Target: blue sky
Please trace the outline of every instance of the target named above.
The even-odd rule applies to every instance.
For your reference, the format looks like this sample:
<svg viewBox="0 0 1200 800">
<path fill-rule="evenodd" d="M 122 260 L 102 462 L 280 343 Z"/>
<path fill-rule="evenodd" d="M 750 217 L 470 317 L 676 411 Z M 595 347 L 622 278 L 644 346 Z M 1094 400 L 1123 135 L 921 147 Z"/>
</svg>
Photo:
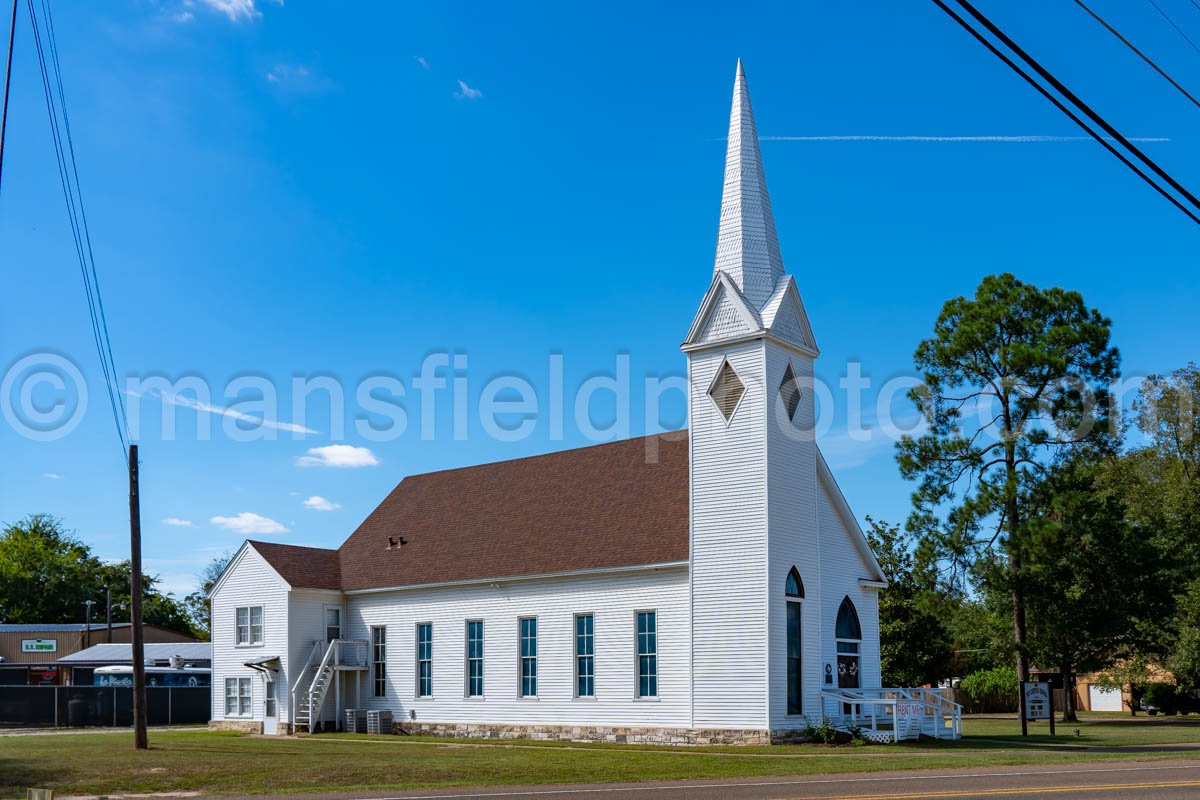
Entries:
<svg viewBox="0 0 1200 800">
<path fill-rule="evenodd" d="M 853 362 L 873 381 L 867 403 L 888 379 L 911 373 L 912 353 L 947 297 L 971 292 L 982 275 L 1008 269 L 1032 283 L 1070 287 L 1111 317 L 1127 375 L 1169 370 L 1195 357 L 1200 336 L 1196 227 L 1090 141 L 985 141 L 990 137 L 1075 137 L 1073 126 L 927 2 L 569 6 L 555 3 L 454 5 L 115 0 L 101 4 L 56 4 L 56 25 L 78 158 L 118 367 L 123 375 L 200 376 L 213 387 L 213 405 L 231 379 L 259 375 L 280 387 L 278 422 L 294 426 L 289 385 L 294 376 L 329 376 L 352 388 L 366 375 L 390 374 L 410 386 L 428 353 L 465 354 L 469 398 L 496 375 L 524 376 L 545 401 L 551 354 L 561 354 L 567 398 L 588 378 L 613 373 L 624 354 L 632 377 L 630 435 L 644 431 L 642 379 L 683 374 L 680 344 L 711 275 L 730 94 L 736 57 L 745 60 L 786 267 L 796 276 L 822 350 L 817 373 L 834 387 Z M 312 435 L 273 429 L 274 441 L 232 441 L 215 418 L 208 442 L 195 437 L 196 412 L 177 408 L 180 434 L 166 442 L 159 436 L 162 397 L 139 397 L 147 566 L 178 592 L 213 554 L 236 548 L 248 527 L 287 529 L 258 537 L 335 547 L 404 475 L 586 444 L 568 409 L 561 438 L 541 416 L 528 437 L 508 443 L 487 435 L 469 403 L 466 435 L 455 438 L 451 393 L 441 391 L 433 436 L 422 439 L 410 395 L 407 434 L 387 443 L 363 440 L 348 409 L 344 446 L 369 448 L 370 467 L 301 466 L 307 451 L 336 443 L 327 404 L 316 399 L 303 422 Z M 79 427 L 57 441 L 35 443 L 0 423 L 0 521 L 41 510 L 59 515 L 104 557 L 122 557 L 128 539 L 125 483 L 68 232 L 26 18 L 18 34 L 0 221 L 4 287 L 0 308 L 0 373 L 25 356 L 54 352 L 79 365 L 90 399 Z M 1128 135 L 1168 140 L 1143 145 L 1185 183 L 1200 188 L 1200 113 L 1068 2 L 988 2 L 980 6 Z M 899 479 L 886 436 L 855 443 L 841 423 L 821 438 L 855 513 L 902 521 L 910 487 Z M 1200 88 L 1200 57 L 1151 7 L 1098 0 L 1095 5 L 1190 88 Z M 1161 0 L 1180 27 L 1200 38 L 1200 13 L 1185 0 Z M 846 136 L 982 137 L 983 142 L 787 140 Z M 599 392 L 592 422 L 604 427 L 615 410 Z M 663 422 L 683 424 L 677 396 Z M 316 496 L 333 510 L 304 506 Z"/>
</svg>

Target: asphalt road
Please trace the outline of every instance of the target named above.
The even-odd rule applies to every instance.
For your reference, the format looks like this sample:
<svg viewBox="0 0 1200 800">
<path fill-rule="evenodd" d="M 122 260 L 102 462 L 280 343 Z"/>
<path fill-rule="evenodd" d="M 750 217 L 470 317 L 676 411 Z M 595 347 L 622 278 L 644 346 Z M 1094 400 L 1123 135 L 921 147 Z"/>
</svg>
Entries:
<svg viewBox="0 0 1200 800">
<path fill-rule="evenodd" d="M 1200 797 L 1200 760 L 1133 762 L 1128 761 L 1034 767 L 1012 767 L 776 778 L 624 784 L 467 788 L 410 792 L 322 795 L 325 800 L 580 800 L 939 800 L 947 798 L 1004 798 L 1014 800 L 1059 797 L 1086 800 L 1195 800 Z M 318 796 L 296 796 L 314 800 Z"/>
</svg>

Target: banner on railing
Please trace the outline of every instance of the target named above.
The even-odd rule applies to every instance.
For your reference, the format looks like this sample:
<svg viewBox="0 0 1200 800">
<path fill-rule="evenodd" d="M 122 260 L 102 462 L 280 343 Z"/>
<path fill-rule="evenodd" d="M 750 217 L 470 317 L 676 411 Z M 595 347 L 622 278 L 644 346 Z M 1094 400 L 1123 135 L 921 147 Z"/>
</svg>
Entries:
<svg viewBox="0 0 1200 800">
<path fill-rule="evenodd" d="M 919 735 L 924 711 L 923 705 L 918 703 L 897 703 L 895 707 L 895 732 L 897 740 L 915 738 Z"/>
</svg>

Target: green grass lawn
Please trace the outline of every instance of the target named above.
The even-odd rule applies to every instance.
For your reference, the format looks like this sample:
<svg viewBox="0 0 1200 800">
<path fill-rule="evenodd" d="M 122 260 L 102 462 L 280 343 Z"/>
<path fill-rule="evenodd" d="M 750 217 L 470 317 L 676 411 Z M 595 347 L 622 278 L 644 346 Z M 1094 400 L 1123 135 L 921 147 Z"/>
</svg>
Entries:
<svg viewBox="0 0 1200 800">
<path fill-rule="evenodd" d="M 325 735 L 292 739 L 273 739 L 203 731 L 151 732 L 151 751 L 133 752 L 126 734 L 0 737 L 0 798 L 23 797 L 27 786 L 53 787 L 61 794 L 101 794 L 121 792 L 197 791 L 208 794 L 261 793 L 271 791 L 323 791 L 536 783 L 721 778 L 995 765 L 1039 764 L 1120 758 L 1172 758 L 1180 754 L 1097 753 L 1046 746 L 1018 746 L 1005 741 L 1019 732 L 1015 720 L 968 720 L 964 741 L 880 746 L 828 748 L 812 745 L 735 748 L 659 748 L 622 745 L 580 745 L 528 742 L 468 742 L 354 735 Z M 1092 719 L 1079 725 L 1086 738 L 1060 737 L 1058 741 L 1096 745 L 1190 742 L 1200 740 L 1200 721 Z"/>
</svg>

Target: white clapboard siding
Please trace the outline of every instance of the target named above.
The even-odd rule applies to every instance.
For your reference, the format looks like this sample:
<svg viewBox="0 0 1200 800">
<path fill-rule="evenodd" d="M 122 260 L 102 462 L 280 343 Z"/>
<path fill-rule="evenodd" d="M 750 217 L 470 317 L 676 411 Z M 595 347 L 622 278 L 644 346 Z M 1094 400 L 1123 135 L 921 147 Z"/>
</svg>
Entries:
<svg viewBox="0 0 1200 800">
<path fill-rule="evenodd" d="M 821 527 L 822 571 L 822 646 L 826 662 L 836 666 L 836 642 L 835 629 L 837 613 L 844 597 L 850 598 L 858 614 L 863 639 L 860 648 L 860 685 L 864 687 L 880 687 L 879 625 L 878 618 L 878 589 L 861 586 L 861 579 L 878 579 L 874 568 L 863 555 L 855 540 L 861 534 L 848 526 L 837 508 L 837 487 L 828 480 L 822 480 L 818 494 L 818 515 Z M 828 707 L 825 713 L 837 713 Z"/>
<path fill-rule="evenodd" d="M 368 640 L 371 626 L 386 626 L 387 697 L 374 698 L 369 673 L 364 679 L 364 708 L 391 709 L 397 721 L 407 720 L 415 711 L 417 721 L 565 725 L 602 725 L 686 727 L 689 723 L 687 569 L 682 566 L 654 571 L 558 578 L 347 595 L 349 637 Z M 641 609 L 658 612 L 658 698 L 636 698 L 635 613 Z M 574 615 L 580 613 L 594 613 L 595 699 L 575 698 Z M 518 675 L 518 619 L 529 615 L 538 619 L 538 698 L 520 698 Z M 484 699 L 466 697 L 466 621 L 477 619 L 484 621 Z M 433 697 L 418 698 L 416 683 L 416 625 L 425 621 L 433 624 Z"/>
<path fill-rule="evenodd" d="M 290 633 L 286 659 L 279 680 L 280 720 L 290 720 L 291 688 L 306 667 L 313 650 L 314 641 L 326 641 L 325 609 L 331 606 L 344 609 L 344 595 L 339 591 L 308 589 L 293 589 L 288 598 Z M 333 702 L 327 702 L 323 708 L 321 718 L 332 721 L 337 713 Z M 343 638 L 347 637 L 345 617 L 343 615 Z"/>
<path fill-rule="evenodd" d="M 211 597 L 212 609 L 211 639 L 212 643 L 212 720 L 261 720 L 263 692 L 261 674 L 245 666 L 246 661 L 272 656 L 285 657 L 288 649 L 288 586 L 248 542 L 237 553 Z M 259 645 L 236 645 L 236 607 L 263 605 L 264 623 L 264 642 Z M 225 716 L 225 679 L 231 677 L 251 677 L 253 707 L 250 716 Z M 285 694 L 281 682 L 277 691 L 279 696 Z"/>
<path fill-rule="evenodd" d="M 821 552 L 818 526 L 815 446 L 811 432 L 814 418 L 813 359 L 770 343 L 767 347 L 767 386 L 771 388 L 767 420 L 768 503 L 770 526 L 770 552 L 768 568 L 769 626 L 770 725 L 771 729 L 804 728 L 808 723 L 807 717 L 819 717 L 822 662 L 820 627 L 821 613 Z M 803 582 L 806 596 L 802 603 L 802 715 L 787 715 L 786 597 L 785 586 L 788 571 L 795 566 Z M 801 389 L 801 401 L 794 420 L 789 420 L 778 390 L 789 363 Z"/>
<path fill-rule="evenodd" d="M 762 341 L 724 348 L 689 353 L 692 658 L 693 680 L 693 722 L 696 727 L 765 728 L 767 724 L 767 588 L 766 583 L 767 533 L 764 360 Z M 707 393 L 726 357 L 746 390 L 728 424 Z"/>
</svg>

